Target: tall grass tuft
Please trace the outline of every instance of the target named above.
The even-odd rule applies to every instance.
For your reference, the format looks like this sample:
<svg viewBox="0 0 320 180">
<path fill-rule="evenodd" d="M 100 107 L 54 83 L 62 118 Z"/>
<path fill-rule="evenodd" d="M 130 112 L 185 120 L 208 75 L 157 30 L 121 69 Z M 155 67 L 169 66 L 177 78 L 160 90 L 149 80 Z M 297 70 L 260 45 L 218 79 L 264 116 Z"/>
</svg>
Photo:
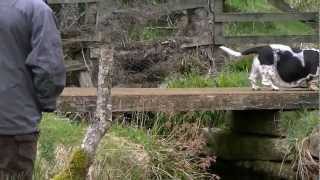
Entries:
<svg viewBox="0 0 320 180">
<path fill-rule="evenodd" d="M 319 111 L 313 111 L 309 112 L 306 110 L 302 111 L 281 113 L 281 124 L 282 128 L 287 129 L 287 140 L 291 148 L 291 154 L 293 157 L 293 167 L 295 167 L 297 172 L 297 178 L 304 179 L 315 179 L 315 177 L 319 175 L 319 164 L 320 166 L 319 160 L 315 160 L 310 154 L 309 143 L 308 135 L 309 137 L 312 131 L 319 127 L 320 124 Z"/>
</svg>

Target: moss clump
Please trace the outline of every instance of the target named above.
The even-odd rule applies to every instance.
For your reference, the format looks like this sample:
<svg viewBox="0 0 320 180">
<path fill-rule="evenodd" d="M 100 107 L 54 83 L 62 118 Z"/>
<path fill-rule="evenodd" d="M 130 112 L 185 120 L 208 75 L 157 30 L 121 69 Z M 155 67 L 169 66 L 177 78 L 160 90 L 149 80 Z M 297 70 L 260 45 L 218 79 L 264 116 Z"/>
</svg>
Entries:
<svg viewBox="0 0 320 180">
<path fill-rule="evenodd" d="M 84 151 L 83 149 L 79 149 L 74 152 L 71 160 L 68 166 L 59 174 L 52 179 L 53 180 L 84 180 L 86 176 L 86 171 L 88 164 L 89 160 L 88 156 Z"/>
</svg>

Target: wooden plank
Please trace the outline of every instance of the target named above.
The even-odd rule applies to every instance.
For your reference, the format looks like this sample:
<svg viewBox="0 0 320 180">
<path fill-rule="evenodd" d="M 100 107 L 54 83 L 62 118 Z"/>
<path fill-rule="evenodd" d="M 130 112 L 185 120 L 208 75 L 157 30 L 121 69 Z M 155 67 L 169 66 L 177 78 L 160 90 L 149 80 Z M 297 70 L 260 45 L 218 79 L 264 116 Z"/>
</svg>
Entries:
<svg viewBox="0 0 320 180">
<path fill-rule="evenodd" d="M 216 38 L 215 43 L 218 44 L 237 44 L 256 43 L 264 43 L 268 44 L 273 43 L 291 44 L 302 43 L 315 43 L 319 42 L 319 37 L 316 35 L 298 35 L 300 36 L 294 35 L 291 36 L 289 35 L 285 36 L 229 36 Z"/>
<path fill-rule="evenodd" d="M 65 61 L 65 64 L 67 72 L 82 71 L 87 69 L 85 65 L 85 64 L 75 60 L 71 60 L 73 61 Z"/>
<path fill-rule="evenodd" d="M 81 71 L 79 74 L 79 79 L 78 77 L 80 86 L 81 87 L 87 88 L 94 87 L 91 76 L 90 72 L 86 71 Z"/>
<path fill-rule="evenodd" d="M 277 43 L 292 44 L 296 44 L 300 42 L 318 42 L 319 37 L 310 35 L 306 36 L 229 36 L 225 37 L 220 33 L 216 33 L 215 40 L 215 45 L 227 44 L 231 44 L 242 43 L 240 44 L 247 43 L 267 43 L 265 44 L 272 43 Z M 203 46 L 208 46 L 213 45 L 213 44 L 212 40 L 208 39 L 194 39 L 196 40 L 191 40 L 190 42 L 182 44 L 180 48 L 191 48 Z"/>
<path fill-rule="evenodd" d="M 161 9 L 168 12 L 169 13 L 174 11 L 178 11 L 190 9 L 193 9 L 207 7 L 208 5 L 208 1 L 206 0 L 171 0 L 167 2 L 169 3 L 160 4 Z"/>
<path fill-rule="evenodd" d="M 302 108 L 311 109 L 315 109 L 319 107 L 319 99 L 318 92 L 312 91 L 305 91 L 302 89 L 290 89 L 277 92 L 269 90 L 253 91 L 248 88 L 209 88 L 187 89 L 170 89 L 148 88 L 117 88 L 112 90 L 113 108 L 113 112 L 147 111 L 162 112 L 200 111 L 227 110 L 294 110 Z M 91 112 L 95 110 L 96 102 L 96 88 L 66 88 L 58 100 L 58 108 L 60 111 L 73 112 Z"/>
<path fill-rule="evenodd" d="M 269 0 L 267 1 L 275 7 L 282 11 L 287 12 L 298 12 L 298 10 L 294 8 L 291 7 L 288 3 L 283 0 Z"/>
<path fill-rule="evenodd" d="M 230 13 L 216 14 L 215 17 L 215 21 L 218 22 L 243 22 L 256 21 L 261 22 L 270 21 L 268 22 L 280 21 L 297 20 L 306 21 L 313 20 L 313 21 L 317 19 L 318 13 L 314 12 L 312 13 Z"/>
<path fill-rule="evenodd" d="M 217 13 L 218 14 L 223 12 L 224 2 L 224 0 L 213 0 L 214 4 L 213 7 L 214 5 L 214 13 Z"/>
<path fill-rule="evenodd" d="M 70 4 L 85 3 L 95 3 L 100 1 L 98 0 L 48 0 L 48 3 L 51 4 Z"/>
<path fill-rule="evenodd" d="M 214 38 L 213 36 L 214 44 L 216 45 L 220 45 L 219 42 L 221 42 L 223 40 L 224 34 L 224 27 L 222 22 L 220 22 L 214 21 L 213 31 L 214 33 Z M 222 14 L 223 12 L 224 0 L 214 0 L 214 17 L 215 19 L 218 14 Z"/>
<path fill-rule="evenodd" d="M 207 0 L 174 0 L 176 1 L 171 0 L 166 3 L 156 5 L 152 7 L 149 8 L 151 8 L 149 13 L 144 12 L 139 8 L 122 8 L 120 9 L 116 8 L 109 10 L 114 14 L 121 14 L 128 15 L 139 16 L 150 19 L 159 19 L 159 17 L 170 14 L 173 12 L 177 11 L 181 11 L 191 9 L 201 8 L 205 8 L 209 5 L 208 4 Z"/>
<path fill-rule="evenodd" d="M 84 37 L 86 38 L 63 38 L 62 40 L 64 44 L 77 43 L 82 43 L 80 42 L 87 43 L 96 43 L 100 41 L 100 38 L 98 37 L 86 37 L 88 38 Z"/>
</svg>

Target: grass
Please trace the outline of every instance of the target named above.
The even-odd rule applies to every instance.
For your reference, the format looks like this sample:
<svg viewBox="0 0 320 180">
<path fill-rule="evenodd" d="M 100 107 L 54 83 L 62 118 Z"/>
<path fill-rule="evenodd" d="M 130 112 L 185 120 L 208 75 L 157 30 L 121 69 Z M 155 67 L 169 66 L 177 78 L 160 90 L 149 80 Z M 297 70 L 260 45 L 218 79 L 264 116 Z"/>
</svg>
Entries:
<svg viewBox="0 0 320 180">
<path fill-rule="evenodd" d="M 320 1 L 316 0 L 302 0 L 304 1 L 300 0 L 284 0 L 287 2 L 293 7 L 303 11 L 310 11 L 315 12 L 319 11 L 320 3 Z"/>
<path fill-rule="evenodd" d="M 227 10 L 240 10 L 243 12 L 275 12 L 280 11 L 274 7 L 269 3 L 268 4 L 268 0 L 227 0 L 225 1 L 227 8 Z"/>
<path fill-rule="evenodd" d="M 98 148 L 96 160 L 94 164 L 95 168 L 94 175 L 95 179 L 107 180 L 126 179 L 140 180 L 155 179 L 197 179 L 211 175 L 206 173 L 198 166 L 202 162 L 202 158 L 194 157 L 190 155 L 190 151 L 186 152 L 178 149 L 178 142 L 168 140 L 167 137 L 155 130 L 155 126 L 151 128 L 146 128 L 143 126 L 137 126 L 132 123 L 115 123 L 102 141 Z M 49 179 L 54 175 L 61 171 L 68 163 L 72 150 L 80 146 L 80 143 L 83 137 L 83 132 L 85 125 L 68 121 L 64 118 L 59 117 L 52 114 L 46 114 L 41 124 L 41 133 L 39 143 L 39 151 L 35 168 L 34 179 L 37 180 Z M 190 126 L 184 129 L 183 134 L 193 126 Z M 204 146 L 198 146 L 199 149 Z"/>
<path fill-rule="evenodd" d="M 281 113 L 281 117 L 280 126 L 287 130 L 287 136 L 286 138 L 289 144 L 291 149 L 288 155 L 293 157 L 292 166 L 296 167 L 297 175 L 300 179 L 307 179 L 311 177 L 315 177 L 319 175 L 319 160 L 314 159 L 310 154 L 309 143 L 308 137 L 315 129 L 317 126 L 319 129 L 320 121 L 319 115 L 319 111 L 313 111 L 301 110 L 301 111 Z"/>
<path fill-rule="evenodd" d="M 167 79 L 167 83 L 166 83 L 168 88 L 201 88 L 210 87 L 214 87 L 214 81 L 212 78 L 201 75 L 196 73 L 187 73 L 189 74 L 185 74 L 179 77 L 172 77 L 169 79 Z"/>
<path fill-rule="evenodd" d="M 72 146 L 77 145 L 81 142 L 83 134 L 84 134 L 85 126 L 81 124 L 75 122 L 71 122 L 66 118 L 58 117 L 52 114 L 45 114 L 40 125 L 41 135 L 39 139 L 39 152 L 41 157 L 50 163 L 55 157 L 55 152 L 56 148 L 60 145 L 67 146 Z"/>
<path fill-rule="evenodd" d="M 287 138 L 290 143 L 291 144 L 295 146 L 296 142 L 300 141 L 306 137 L 311 134 L 312 130 L 318 125 L 320 124 L 319 111 L 312 111 L 310 112 L 306 110 L 300 110 L 302 111 L 288 112 L 282 112 L 281 115 L 281 128 L 286 129 L 288 130 L 287 134 Z"/>
<path fill-rule="evenodd" d="M 251 57 L 247 57 L 231 63 L 227 65 L 221 73 L 219 73 L 217 77 L 212 77 L 203 75 L 199 72 L 192 71 L 178 76 L 174 76 L 167 79 L 165 83 L 167 88 L 198 88 L 229 87 L 248 87 L 249 85 L 248 75 L 251 67 L 252 59 Z"/>
</svg>

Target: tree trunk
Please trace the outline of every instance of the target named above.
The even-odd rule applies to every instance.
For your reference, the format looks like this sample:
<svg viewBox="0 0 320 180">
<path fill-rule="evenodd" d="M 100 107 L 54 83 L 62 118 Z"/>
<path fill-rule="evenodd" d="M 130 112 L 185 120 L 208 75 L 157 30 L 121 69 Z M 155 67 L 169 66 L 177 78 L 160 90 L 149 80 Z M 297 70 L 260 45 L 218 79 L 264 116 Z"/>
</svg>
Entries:
<svg viewBox="0 0 320 180">
<path fill-rule="evenodd" d="M 101 55 L 100 60 L 98 80 L 97 99 L 97 106 L 95 115 L 93 120 L 90 126 L 87 131 L 81 147 L 87 152 L 90 157 L 94 157 L 96 149 L 101 139 L 104 135 L 111 124 L 112 120 L 112 104 L 111 97 L 112 75 L 113 53 L 113 49 L 105 45 L 101 50 Z"/>
<path fill-rule="evenodd" d="M 113 55 L 113 49 L 109 46 L 104 46 L 101 50 L 101 55 L 99 65 L 98 83 L 97 96 L 97 106 L 95 114 L 93 120 L 88 128 L 85 136 L 82 143 L 82 147 L 88 156 L 89 163 L 87 167 L 88 169 L 93 162 L 98 145 L 108 129 L 109 129 L 112 123 L 112 101 L 111 97 L 112 79 Z M 86 179 L 90 180 L 92 179 L 90 175 L 89 169 L 86 170 L 88 175 Z"/>
<path fill-rule="evenodd" d="M 58 175 L 53 178 L 53 180 L 67 180 L 78 179 L 76 180 L 85 179 L 91 179 L 90 175 L 86 176 L 88 174 L 89 168 L 93 163 L 97 148 L 101 140 L 111 125 L 112 123 L 112 107 L 111 94 L 112 78 L 113 56 L 113 48 L 107 45 L 101 47 L 100 52 L 99 72 L 98 77 L 97 100 L 97 106 L 95 114 L 87 131 L 82 143 L 81 148 L 75 151 L 68 166 Z"/>
</svg>

